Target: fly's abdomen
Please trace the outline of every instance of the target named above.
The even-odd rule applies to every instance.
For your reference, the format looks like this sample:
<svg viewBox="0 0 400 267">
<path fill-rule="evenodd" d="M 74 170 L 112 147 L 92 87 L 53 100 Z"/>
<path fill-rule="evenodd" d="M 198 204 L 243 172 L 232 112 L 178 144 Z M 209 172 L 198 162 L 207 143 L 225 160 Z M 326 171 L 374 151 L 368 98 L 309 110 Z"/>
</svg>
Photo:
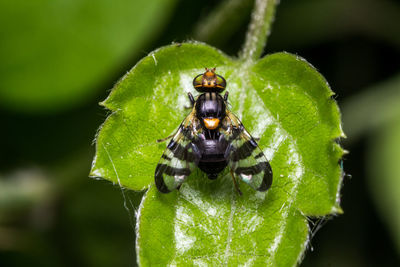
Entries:
<svg viewBox="0 0 400 267">
<path fill-rule="evenodd" d="M 201 140 L 198 144 L 199 149 L 201 153 L 201 158 L 198 164 L 198 166 L 203 172 L 207 173 L 210 179 L 215 179 L 220 172 L 226 168 L 227 164 L 227 152 L 229 145 L 225 140 L 211 139 L 207 139 L 205 140 Z"/>
</svg>

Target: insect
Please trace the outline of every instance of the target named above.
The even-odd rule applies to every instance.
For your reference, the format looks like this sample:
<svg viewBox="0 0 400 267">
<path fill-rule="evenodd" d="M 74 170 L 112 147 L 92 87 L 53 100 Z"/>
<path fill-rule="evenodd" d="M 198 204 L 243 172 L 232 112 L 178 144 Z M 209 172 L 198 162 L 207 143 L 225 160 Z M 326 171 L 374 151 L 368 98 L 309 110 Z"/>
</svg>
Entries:
<svg viewBox="0 0 400 267">
<path fill-rule="evenodd" d="M 206 69 L 205 73 L 197 75 L 193 81 L 194 88 L 201 94 L 195 98 L 189 91 L 188 95 L 192 109 L 190 113 L 183 121 L 167 146 L 155 170 L 155 183 L 158 190 L 163 193 L 167 193 L 179 188 L 192 171 L 197 167 L 208 175 L 208 179 L 215 179 L 228 165 L 237 192 L 242 195 L 237 182 L 238 177 L 257 191 L 265 191 L 269 189 L 272 183 L 272 170 L 268 161 L 254 139 L 246 130 L 238 118 L 227 109 L 228 97 L 227 91 L 222 98 L 220 94 L 226 88 L 226 80 L 221 76 L 215 73 L 215 69 Z"/>
</svg>

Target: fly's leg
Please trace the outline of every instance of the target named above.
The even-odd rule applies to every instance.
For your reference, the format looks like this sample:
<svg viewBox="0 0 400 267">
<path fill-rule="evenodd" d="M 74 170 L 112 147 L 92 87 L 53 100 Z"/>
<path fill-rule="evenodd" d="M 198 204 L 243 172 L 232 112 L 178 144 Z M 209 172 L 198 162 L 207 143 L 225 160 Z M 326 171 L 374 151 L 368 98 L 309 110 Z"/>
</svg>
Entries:
<svg viewBox="0 0 400 267">
<path fill-rule="evenodd" d="M 185 109 L 192 109 L 195 103 L 195 100 L 193 96 L 189 91 L 188 94 L 189 100 L 191 104 L 191 106 L 184 106 Z"/>
<path fill-rule="evenodd" d="M 174 134 L 173 134 L 171 135 L 170 135 L 166 137 L 161 139 L 157 139 L 156 142 L 158 143 L 165 142 L 166 141 L 174 136 Z"/>
<path fill-rule="evenodd" d="M 231 176 L 236 190 L 241 197 L 242 195 L 242 193 L 234 176 L 232 169 L 230 169 Z"/>
<path fill-rule="evenodd" d="M 192 106 L 192 108 L 195 102 L 193 95 L 189 92 L 188 91 L 188 96 Z"/>
<path fill-rule="evenodd" d="M 229 93 L 228 92 L 227 90 L 224 95 L 224 101 L 227 102 Z"/>
</svg>

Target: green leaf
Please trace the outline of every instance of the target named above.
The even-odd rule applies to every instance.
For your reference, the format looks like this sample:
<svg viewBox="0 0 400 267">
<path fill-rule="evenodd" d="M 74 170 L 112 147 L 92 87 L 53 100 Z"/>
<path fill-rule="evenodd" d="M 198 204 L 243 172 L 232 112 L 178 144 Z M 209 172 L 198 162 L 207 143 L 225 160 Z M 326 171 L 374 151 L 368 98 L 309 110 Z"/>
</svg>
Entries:
<svg viewBox="0 0 400 267">
<path fill-rule="evenodd" d="M 398 252 L 400 253 L 400 231 L 399 227 L 400 223 L 400 167 L 399 163 L 400 153 L 400 118 L 396 118 L 379 129 L 369 138 L 369 148 L 367 160 L 367 171 L 370 191 L 378 211 L 381 215 L 384 222 L 388 227 L 391 233 L 390 235 L 397 247 Z"/>
<path fill-rule="evenodd" d="M 138 262 L 144 266 L 173 264 L 180 265 L 267 265 L 282 266 L 295 265 L 301 259 L 309 240 L 309 229 L 306 216 L 321 216 L 341 212 L 339 205 L 339 191 L 341 184 L 341 169 L 338 162 L 344 152 L 334 140 L 343 135 L 340 125 L 340 114 L 335 101 L 331 98 L 333 94 L 323 77 L 302 58 L 286 53 L 271 54 L 251 65 L 243 65 L 211 47 L 197 42 L 164 47 L 151 53 L 137 64 L 116 86 L 103 105 L 113 111 L 100 130 L 97 140 L 97 152 L 90 175 L 104 178 L 131 189 L 138 190 L 149 188 L 141 204 L 138 217 L 138 235 L 137 244 Z M 236 195 L 232 181 L 227 170 L 215 181 L 208 180 L 202 172 L 196 170 L 179 190 L 166 195 L 158 192 L 154 185 L 154 169 L 167 144 L 155 142 L 173 133 L 189 111 L 185 107 L 190 105 L 186 92 L 197 94 L 192 87 L 192 80 L 194 76 L 204 71 L 204 67 L 216 67 L 218 73 L 226 78 L 231 109 L 242 121 L 247 130 L 254 136 L 260 138 L 259 144 L 272 166 L 274 179 L 271 189 L 265 193 L 255 191 L 245 184 L 240 184 L 243 196 Z"/>
<path fill-rule="evenodd" d="M 71 0 L 67 1 L 55 0 L 27 1 L 23 0 L 0 1 L 0 30 L 2 38 L 0 44 L 0 105 L 9 109 L 28 112 L 46 112 L 63 109 L 86 102 L 89 97 L 94 95 L 101 82 L 107 81 L 110 75 L 117 71 L 122 61 L 138 52 L 142 47 L 156 32 L 168 16 L 174 5 L 175 0 L 159 0 L 139 1 L 123 0 L 107 1 Z"/>
</svg>

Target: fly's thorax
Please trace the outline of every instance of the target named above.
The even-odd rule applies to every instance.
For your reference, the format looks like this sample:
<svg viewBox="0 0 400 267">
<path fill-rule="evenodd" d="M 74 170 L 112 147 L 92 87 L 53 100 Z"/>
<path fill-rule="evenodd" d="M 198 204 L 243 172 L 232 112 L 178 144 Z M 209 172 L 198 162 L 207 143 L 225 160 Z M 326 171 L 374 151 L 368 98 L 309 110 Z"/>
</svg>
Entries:
<svg viewBox="0 0 400 267">
<path fill-rule="evenodd" d="M 208 92 L 202 94 L 197 98 L 195 106 L 196 111 L 196 115 L 203 127 L 209 130 L 213 130 L 217 129 L 221 126 L 221 122 L 223 121 L 226 116 L 226 105 L 224 100 L 220 94 L 213 92 Z"/>
</svg>

